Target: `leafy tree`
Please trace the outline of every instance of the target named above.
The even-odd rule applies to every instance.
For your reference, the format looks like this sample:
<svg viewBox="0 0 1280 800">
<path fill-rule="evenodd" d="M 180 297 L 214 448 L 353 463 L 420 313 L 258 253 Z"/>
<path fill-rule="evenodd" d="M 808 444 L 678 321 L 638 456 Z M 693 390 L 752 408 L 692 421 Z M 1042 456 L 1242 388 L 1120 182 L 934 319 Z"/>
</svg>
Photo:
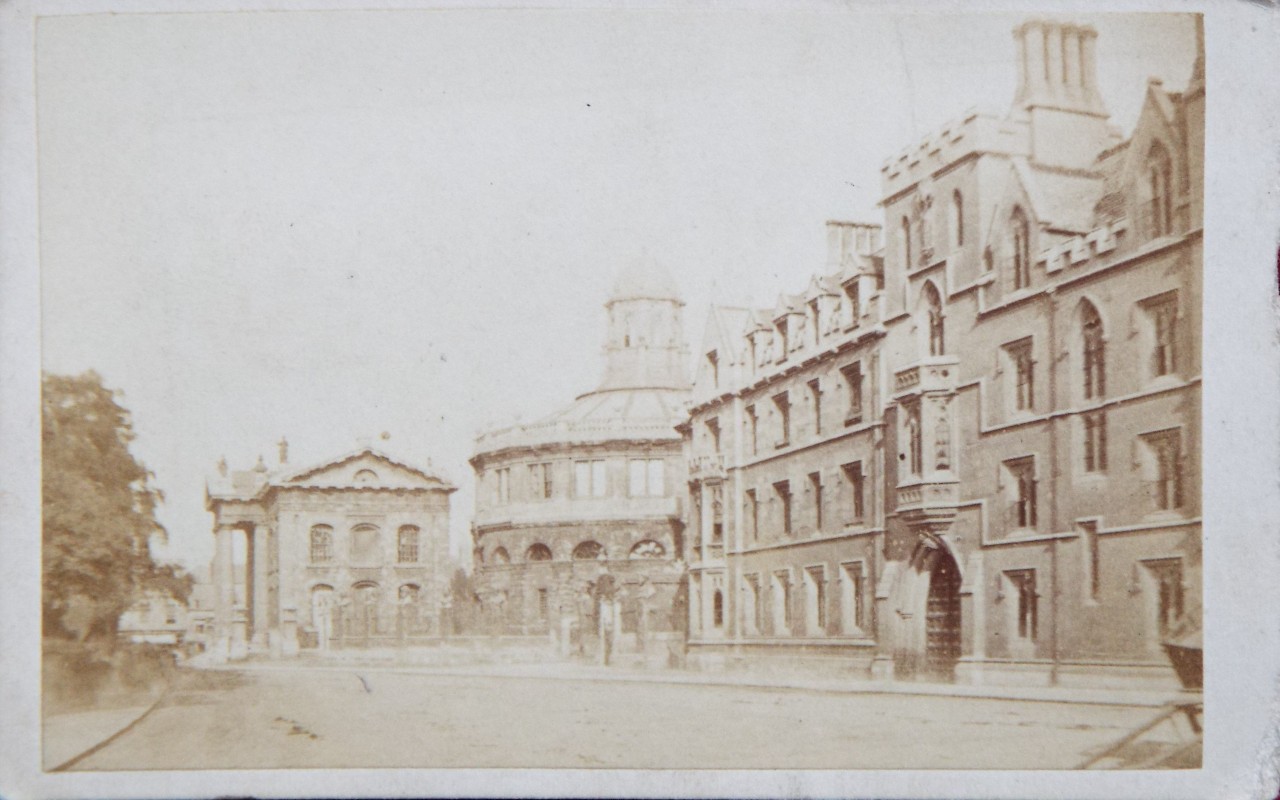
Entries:
<svg viewBox="0 0 1280 800">
<path fill-rule="evenodd" d="M 152 536 L 166 536 L 154 513 L 164 495 L 153 485 L 154 475 L 128 451 L 134 437 L 129 412 L 117 402 L 118 394 L 104 387 L 100 377 L 92 371 L 76 376 L 44 375 L 42 388 L 43 574 L 42 605 L 45 636 L 113 644 L 120 614 L 148 589 L 157 589 L 185 602 L 192 584 L 191 576 L 175 565 L 155 563 L 148 548 Z"/>
</svg>

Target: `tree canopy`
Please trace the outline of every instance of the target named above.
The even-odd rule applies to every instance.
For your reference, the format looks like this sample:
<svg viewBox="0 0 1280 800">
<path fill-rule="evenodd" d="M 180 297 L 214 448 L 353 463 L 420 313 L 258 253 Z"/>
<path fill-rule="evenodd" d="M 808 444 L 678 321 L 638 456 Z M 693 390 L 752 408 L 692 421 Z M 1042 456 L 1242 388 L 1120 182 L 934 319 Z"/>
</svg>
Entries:
<svg viewBox="0 0 1280 800">
<path fill-rule="evenodd" d="M 192 577 L 176 565 L 156 563 L 148 546 L 152 536 L 166 536 L 154 513 L 164 496 L 154 485 L 154 476 L 129 452 L 134 436 L 129 412 L 117 402 L 118 394 L 104 387 L 100 376 L 91 371 L 77 376 L 44 375 L 42 389 L 43 582 L 42 593 L 43 629 L 46 636 L 114 641 L 120 614 L 147 590 L 161 591 L 185 602 L 191 587 Z"/>
</svg>

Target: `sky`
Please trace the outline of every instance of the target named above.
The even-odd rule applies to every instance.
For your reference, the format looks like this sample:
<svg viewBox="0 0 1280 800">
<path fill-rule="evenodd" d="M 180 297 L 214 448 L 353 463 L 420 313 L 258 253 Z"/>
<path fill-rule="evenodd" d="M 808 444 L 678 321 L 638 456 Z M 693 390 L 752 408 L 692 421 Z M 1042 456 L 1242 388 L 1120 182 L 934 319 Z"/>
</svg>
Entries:
<svg viewBox="0 0 1280 800">
<path fill-rule="evenodd" d="M 478 431 L 543 417 L 597 384 L 603 367 L 604 303 L 617 272 L 639 258 L 657 259 L 671 270 L 686 302 L 685 336 L 696 353 L 709 304 L 771 306 L 780 292 L 798 292 L 824 265 L 826 219 L 878 220 L 880 167 L 885 159 L 973 107 L 1005 113 L 1016 83 L 1012 30 L 1022 16 L 886 16 L 832 9 L 773 13 L 700 11 L 360 11 L 84 15 L 41 18 L 36 34 L 43 365 L 56 374 L 97 370 L 134 416 L 134 454 L 150 468 L 167 499 L 158 514 L 169 535 L 156 554 L 200 569 L 213 554 L 212 517 L 204 510 L 204 485 L 220 457 L 245 470 L 261 455 L 274 466 L 278 439 L 288 437 L 292 466 L 319 463 L 369 443 L 453 480 L 452 545 L 463 554 L 474 500 L 469 458 Z M 1192 17 L 1150 14 L 1073 16 L 1097 27 L 1098 82 L 1114 125 L 1131 131 L 1150 75 L 1176 90 L 1186 84 L 1195 55 Z"/>
</svg>

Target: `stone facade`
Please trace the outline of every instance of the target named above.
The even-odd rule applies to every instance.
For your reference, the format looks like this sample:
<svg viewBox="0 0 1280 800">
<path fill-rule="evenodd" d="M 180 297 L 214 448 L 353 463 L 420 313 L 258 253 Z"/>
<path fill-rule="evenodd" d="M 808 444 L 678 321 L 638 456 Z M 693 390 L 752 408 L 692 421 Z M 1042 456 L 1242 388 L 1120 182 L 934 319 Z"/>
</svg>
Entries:
<svg viewBox="0 0 1280 800">
<path fill-rule="evenodd" d="M 694 386 L 692 417 L 682 429 L 690 468 L 691 649 L 696 661 L 722 662 L 774 655 L 885 676 L 1038 683 L 1173 684 L 1161 643 L 1199 628 L 1200 584 L 1200 309 L 1202 293 L 1203 59 L 1198 58 L 1187 90 L 1173 93 L 1152 82 L 1136 129 L 1126 140 L 1109 123 L 1094 77 L 1092 28 L 1035 19 L 1017 28 L 1019 86 L 1011 112 L 1003 117 L 969 114 L 884 163 L 885 242 L 876 226 L 830 223 L 831 264 L 806 290 L 766 311 L 716 309 Z M 723 497 L 723 520 L 696 519 L 709 494 Z"/>
<path fill-rule="evenodd" d="M 401 642 L 415 636 L 438 635 L 442 601 L 449 589 L 449 495 L 456 489 L 444 479 L 369 448 L 305 469 L 289 469 L 282 443 L 280 467 L 270 471 L 262 461 L 252 471 L 220 472 L 207 486 L 207 506 L 214 515 L 217 546 L 213 567 L 214 623 L 211 651 L 218 658 L 238 658 L 252 652 L 294 656 L 300 649 Z M 245 576 L 237 578 L 232 537 L 242 533 L 246 539 Z"/>
<path fill-rule="evenodd" d="M 584 630 L 595 624 L 595 605 L 585 592 L 604 574 L 612 575 L 620 590 L 622 631 L 669 631 L 684 620 L 684 611 L 671 612 L 683 570 L 676 560 L 682 549 L 683 528 L 678 499 L 683 462 L 680 438 L 674 426 L 683 416 L 687 393 L 681 302 L 668 275 L 657 265 L 639 264 L 621 274 L 606 305 L 608 321 L 604 378 L 598 388 L 577 398 L 570 406 L 538 422 L 488 432 L 478 437 L 472 464 L 478 484 L 473 528 L 475 575 L 484 613 L 495 630 L 513 633 Z"/>
</svg>

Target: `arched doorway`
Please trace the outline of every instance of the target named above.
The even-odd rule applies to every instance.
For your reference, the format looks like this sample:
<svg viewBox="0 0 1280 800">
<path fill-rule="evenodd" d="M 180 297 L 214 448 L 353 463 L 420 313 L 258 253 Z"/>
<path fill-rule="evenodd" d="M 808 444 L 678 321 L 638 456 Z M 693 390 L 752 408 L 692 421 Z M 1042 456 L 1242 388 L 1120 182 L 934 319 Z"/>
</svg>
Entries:
<svg viewBox="0 0 1280 800">
<path fill-rule="evenodd" d="M 378 634 L 379 588 L 376 583 L 367 581 L 358 583 L 353 586 L 352 611 L 352 619 L 353 635 L 366 639 L 371 636 Z"/>
<path fill-rule="evenodd" d="M 931 678 L 950 681 L 954 678 L 954 669 L 961 653 L 961 614 L 960 593 L 961 577 L 957 564 L 951 555 L 944 550 L 937 550 L 934 554 L 926 606 L 925 672 Z"/>
</svg>

